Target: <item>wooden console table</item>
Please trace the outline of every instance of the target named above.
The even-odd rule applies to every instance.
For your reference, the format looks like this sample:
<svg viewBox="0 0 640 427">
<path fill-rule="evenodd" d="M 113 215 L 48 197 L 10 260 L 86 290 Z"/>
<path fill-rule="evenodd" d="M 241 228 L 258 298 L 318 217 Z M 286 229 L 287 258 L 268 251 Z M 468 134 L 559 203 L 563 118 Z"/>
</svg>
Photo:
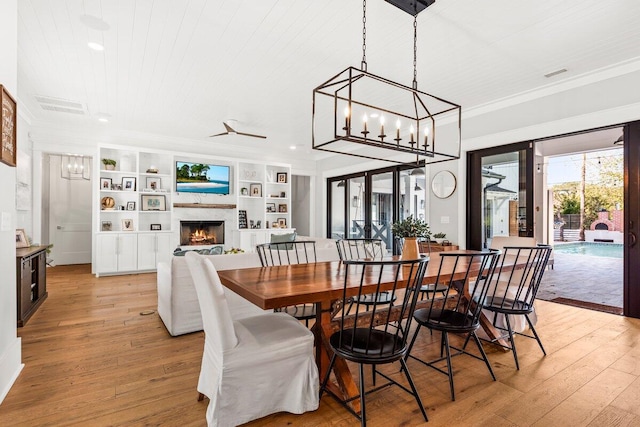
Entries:
<svg viewBox="0 0 640 427">
<path fill-rule="evenodd" d="M 419 248 L 421 253 L 429 253 L 429 246 L 431 251 L 431 252 L 454 251 L 460 250 L 458 245 L 445 245 L 439 244 L 435 242 L 431 242 L 430 244 L 423 242 L 419 242 Z"/>
<path fill-rule="evenodd" d="M 33 247 L 16 249 L 17 273 L 17 326 L 22 327 L 48 296 L 46 288 L 46 252 L 47 246 L 31 246 Z"/>
</svg>

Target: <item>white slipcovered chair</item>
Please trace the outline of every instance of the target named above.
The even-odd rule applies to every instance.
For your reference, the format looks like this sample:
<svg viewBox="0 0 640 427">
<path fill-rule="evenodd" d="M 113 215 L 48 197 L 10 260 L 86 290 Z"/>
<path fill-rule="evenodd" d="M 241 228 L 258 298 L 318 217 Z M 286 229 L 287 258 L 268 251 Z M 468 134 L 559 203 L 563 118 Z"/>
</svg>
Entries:
<svg viewBox="0 0 640 427">
<path fill-rule="evenodd" d="M 208 426 L 234 426 L 278 412 L 284 411 L 297 414 L 318 409 L 319 403 L 319 384 L 318 373 L 313 354 L 313 334 L 295 319 L 284 313 L 267 313 L 241 319 L 233 320 L 230 314 L 222 284 L 211 261 L 192 251 L 186 255 L 186 260 L 194 282 L 203 319 L 205 338 L 204 350 L 197 391 L 211 399 L 206 414 Z"/>
</svg>

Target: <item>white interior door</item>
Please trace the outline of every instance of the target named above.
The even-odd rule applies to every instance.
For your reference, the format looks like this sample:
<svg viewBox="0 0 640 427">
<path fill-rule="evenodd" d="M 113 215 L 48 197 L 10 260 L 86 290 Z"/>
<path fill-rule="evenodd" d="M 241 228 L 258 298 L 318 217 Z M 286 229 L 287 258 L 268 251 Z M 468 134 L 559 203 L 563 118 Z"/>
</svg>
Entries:
<svg viewBox="0 0 640 427">
<path fill-rule="evenodd" d="M 79 264 L 91 263 L 91 180 L 69 180 L 61 178 L 61 156 L 50 155 L 49 182 L 49 241 L 54 245 L 50 256 L 54 261 L 56 265 Z"/>
</svg>

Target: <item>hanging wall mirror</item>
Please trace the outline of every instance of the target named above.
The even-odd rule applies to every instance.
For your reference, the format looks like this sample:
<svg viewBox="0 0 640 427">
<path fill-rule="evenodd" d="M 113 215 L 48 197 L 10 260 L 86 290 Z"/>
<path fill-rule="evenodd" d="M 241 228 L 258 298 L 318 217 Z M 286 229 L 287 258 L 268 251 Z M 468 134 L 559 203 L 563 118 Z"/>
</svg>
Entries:
<svg viewBox="0 0 640 427">
<path fill-rule="evenodd" d="M 439 198 L 444 199 L 450 197 L 456 189 L 456 177 L 452 172 L 444 170 L 436 173 L 433 178 L 431 184 L 434 195 Z"/>
</svg>

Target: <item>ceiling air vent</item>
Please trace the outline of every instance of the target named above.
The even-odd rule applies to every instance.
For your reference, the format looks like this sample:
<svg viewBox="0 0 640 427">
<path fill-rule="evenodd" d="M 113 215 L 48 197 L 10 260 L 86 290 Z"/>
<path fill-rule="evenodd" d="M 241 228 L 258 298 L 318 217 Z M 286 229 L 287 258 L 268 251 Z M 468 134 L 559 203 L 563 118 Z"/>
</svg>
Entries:
<svg viewBox="0 0 640 427">
<path fill-rule="evenodd" d="M 544 75 L 547 79 L 548 78 L 567 72 L 567 69 L 560 69 L 546 74 Z"/>
<path fill-rule="evenodd" d="M 82 103 L 79 102 L 62 99 L 45 96 L 36 95 L 35 97 L 36 101 L 40 104 L 41 108 L 45 110 L 80 115 L 85 115 L 86 113 L 85 109 Z"/>
</svg>

